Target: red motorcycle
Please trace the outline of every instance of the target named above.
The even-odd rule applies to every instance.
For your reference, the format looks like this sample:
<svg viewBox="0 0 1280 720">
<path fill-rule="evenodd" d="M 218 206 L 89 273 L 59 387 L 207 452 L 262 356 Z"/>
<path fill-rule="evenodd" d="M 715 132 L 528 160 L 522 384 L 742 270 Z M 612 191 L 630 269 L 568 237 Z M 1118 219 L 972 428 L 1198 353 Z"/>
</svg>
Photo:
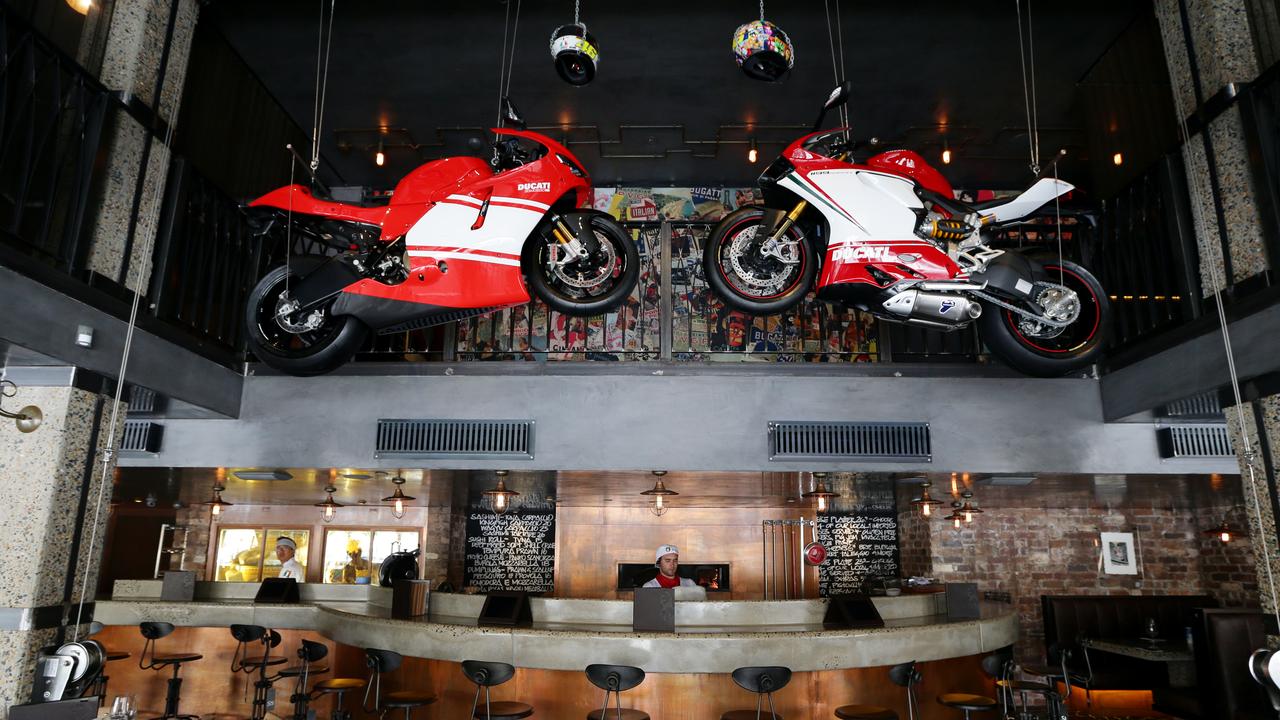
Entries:
<svg viewBox="0 0 1280 720">
<path fill-rule="evenodd" d="M 496 128 L 491 160 L 465 156 L 429 161 L 400 180 L 386 205 L 370 206 L 327 201 L 300 184 L 279 188 L 251 202 L 248 209 L 255 232 L 264 235 L 284 228 L 330 248 L 326 257 L 300 256 L 266 274 L 250 294 L 245 315 L 249 348 L 264 364 L 293 375 L 320 375 L 344 364 L 361 346 L 369 332 L 392 333 L 444 323 L 530 301 L 530 291 L 554 310 L 572 316 L 597 315 L 618 306 L 631 292 L 640 274 L 636 243 L 610 215 L 592 210 L 592 184 L 580 161 L 568 149 L 548 137 L 529 131 L 510 101 L 504 100 L 504 127 Z"/>
<path fill-rule="evenodd" d="M 1074 187 L 1057 179 L 1043 178 L 1017 197 L 969 205 L 957 200 L 947 180 L 913 151 L 897 149 L 868 156 L 864 151 L 876 142 L 850 142 L 848 128 L 817 132 L 828 110 L 846 103 L 852 83 L 846 83 L 831 93 L 814 125 L 815 132 L 790 145 L 759 177 L 765 205 L 741 209 L 725 217 L 714 229 L 703 252 L 707 282 L 727 306 L 756 315 L 780 313 L 796 305 L 814 288 L 819 299 L 853 306 L 887 320 L 950 332 L 977 323 L 986 346 L 1010 366 L 1030 375 L 1055 376 L 1093 362 L 1102 351 L 1110 313 L 1109 300 L 1098 281 L 1083 266 L 1056 258 L 1038 261 L 1017 252 L 990 247 L 993 229 L 1017 222 Z"/>
</svg>

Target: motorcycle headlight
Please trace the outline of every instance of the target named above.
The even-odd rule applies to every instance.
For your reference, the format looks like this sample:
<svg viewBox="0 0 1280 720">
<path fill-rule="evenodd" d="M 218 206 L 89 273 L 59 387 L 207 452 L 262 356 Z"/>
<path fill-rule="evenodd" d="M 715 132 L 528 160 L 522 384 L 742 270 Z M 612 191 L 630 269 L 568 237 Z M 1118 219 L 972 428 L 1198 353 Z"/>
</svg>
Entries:
<svg viewBox="0 0 1280 720">
<path fill-rule="evenodd" d="M 580 86 L 588 84 L 596 75 L 596 68 L 600 55 L 599 46 L 593 35 L 586 31 L 585 25 L 569 24 L 557 28 L 551 36 L 550 51 L 554 61 L 556 70 L 560 77 L 571 85 Z"/>
</svg>

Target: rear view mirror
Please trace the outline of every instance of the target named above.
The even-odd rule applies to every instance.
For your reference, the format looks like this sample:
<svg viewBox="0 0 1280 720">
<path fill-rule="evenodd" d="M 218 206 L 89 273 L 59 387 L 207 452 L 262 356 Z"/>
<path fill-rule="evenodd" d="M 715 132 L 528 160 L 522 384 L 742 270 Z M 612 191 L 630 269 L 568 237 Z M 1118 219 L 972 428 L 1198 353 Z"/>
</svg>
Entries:
<svg viewBox="0 0 1280 720">
<path fill-rule="evenodd" d="M 846 81 L 832 91 L 822 109 L 826 111 L 843 104 L 848 100 L 852 90 L 852 81 Z"/>
</svg>

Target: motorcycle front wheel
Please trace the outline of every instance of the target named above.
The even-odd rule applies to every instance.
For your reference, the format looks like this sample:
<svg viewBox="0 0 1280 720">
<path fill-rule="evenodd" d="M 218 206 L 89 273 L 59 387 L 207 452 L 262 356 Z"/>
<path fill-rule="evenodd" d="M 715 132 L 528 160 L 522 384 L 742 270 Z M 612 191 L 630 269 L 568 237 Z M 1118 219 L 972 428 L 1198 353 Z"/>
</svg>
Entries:
<svg viewBox="0 0 1280 720">
<path fill-rule="evenodd" d="M 757 206 L 737 210 L 724 218 L 714 229 L 705 246 L 703 262 L 707 282 L 718 297 L 729 307 L 754 315 L 769 315 L 783 312 L 793 307 L 802 300 L 812 287 L 817 269 L 815 252 L 794 224 L 787 232 L 776 254 L 764 254 L 761 247 L 767 238 L 763 237 L 764 210 Z"/>
<path fill-rule="evenodd" d="M 345 315 L 334 317 L 329 312 L 333 300 L 304 312 L 288 312 L 288 285 L 299 281 L 306 271 L 306 261 L 296 261 L 289 266 L 281 266 L 271 271 L 255 286 L 248 299 L 245 318 L 248 347 L 260 361 L 272 368 L 296 376 L 313 376 L 330 372 L 348 361 L 358 350 L 367 337 L 368 329 L 358 318 Z"/>
<path fill-rule="evenodd" d="M 1075 321 L 1059 331 L 1039 325 L 1012 311 L 988 304 L 978 321 L 982 339 L 990 351 L 1008 365 L 1026 374 L 1041 377 L 1055 377 L 1091 364 L 1099 358 L 1104 350 L 1111 312 L 1109 299 L 1098 280 L 1087 270 L 1073 262 L 1055 258 L 1042 263 L 1049 282 L 1059 283 L 1075 292 L 1080 302 L 1080 311 Z"/>
<path fill-rule="evenodd" d="M 608 216 L 591 214 L 587 219 L 600 248 L 586 257 L 561 264 L 562 246 L 548 233 L 536 233 L 523 249 L 521 259 L 522 269 L 531 292 L 555 311 L 572 316 L 589 316 L 604 313 L 617 307 L 630 295 L 638 280 L 640 261 L 636 244 L 625 230 Z"/>
</svg>

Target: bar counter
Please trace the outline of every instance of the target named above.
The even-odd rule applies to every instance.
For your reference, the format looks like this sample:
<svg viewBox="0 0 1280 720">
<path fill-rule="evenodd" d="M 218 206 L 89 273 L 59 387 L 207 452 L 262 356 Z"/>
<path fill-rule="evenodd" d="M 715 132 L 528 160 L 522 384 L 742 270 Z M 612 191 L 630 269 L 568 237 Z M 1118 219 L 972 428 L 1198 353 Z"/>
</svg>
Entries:
<svg viewBox="0 0 1280 720">
<path fill-rule="evenodd" d="M 384 690 L 408 689 L 432 692 L 439 700 L 414 720 L 467 716 L 475 690 L 458 667 L 465 658 L 508 662 L 520 668 L 512 681 L 494 689 L 493 699 L 526 701 L 538 709 L 534 717 L 579 720 L 600 707 L 602 693 L 587 682 L 582 669 L 591 663 L 636 664 L 648 673 L 642 685 L 624 694 L 624 706 L 639 708 L 662 720 L 716 720 L 725 709 L 754 707 L 755 698 L 734 684 L 728 673 L 744 665 L 785 665 L 796 671 L 789 686 L 774 695 L 777 709 L 786 718 L 830 718 L 835 707 L 855 702 L 893 706 L 906 718 L 903 690 L 887 680 L 888 665 L 915 659 L 923 675 L 919 720 L 951 720 L 953 713 L 932 701 L 934 694 L 955 691 L 993 694 L 992 682 L 979 668 L 983 653 L 1014 643 L 1019 621 L 1009 606 L 986 607 L 980 620 L 947 621 L 940 594 L 874 599 L 887 627 L 879 630 L 822 630 L 825 600 L 677 602 L 675 633 L 633 632 L 630 601 L 532 598 L 532 628 L 476 627 L 484 596 L 432 593 L 428 618 L 391 620 L 389 590 L 369 586 L 302 585 L 298 605 L 252 604 L 256 584 L 198 583 L 194 602 L 161 601 L 159 581 L 119 581 L 112 599 L 96 603 L 95 618 L 108 626 L 96 636 L 111 650 L 130 652 L 133 659 L 109 664 L 110 695 L 126 690 L 137 695 L 145 712 L 163 704 L 164 677 L 136 666 L 143 642 L 136 625 L 145 620 L 171 622 L 179 628 L 160 642 L 161 652 L 199 652 L 203 659 L 183 667 L 183 710 L 224 717 L 248 715 L 249 678 L 228 671 L 235 645 L 226 626 L 235 623 L 260 624 L 279 630 L 284 642 L 271 653 L 292 657 L 303 637 L 329 646 L 327 677 L 367 677 L 363 648 L 375 646 L 404 654 L 404 666 L 384 679 Z M 290 715 L 288 683 L 277 684 L 278 716 Z M 359 697 L 346 703 L 356 720 L 378 717 L 359 708 Z M 328 717 L 330 698 L 314 703 L 320 717 Z"/>
<path fill-rule="evenodd" d="M 303 601 L 297 605 L 254 604 L 246 597 L 258 586 L 202 582 L 195 602 L 168 602 L 157 599 L 159 582 L 131 581 L 118 588 L 111 601 L 98 601 L 95 617 L 106 625 L 135 625 L 143 621 L 164 621 L 182 627 L 225 627 L 233 623 L 257 624 L 277 629 L 307 630 L 346 646 L 387 648 L 408 656 L 457 662 L 468 659 L 500 660 L 525 669 L 580 670 L 590 662 L 633 665 L 658 673 L 727 673 L 743 665 L 785 665 L 797 672 L 885 666 L 912 660 L 929 661 L 974 655 L 1014 644 L 1018 620 L 1010 608 L 985 607 L 981 620 L 947 621 L 939 593 L 873 599 L 885 622 L 883 629 L 823 630 L 826 600 L 677 602 L 675 633 L 635 632 L 631 627 L 630 601 L 531 598 L 533 625 L 525 628 L 476 627 L 484 596 L 432 593 L 428 618 L 400 620 L 390 619 L 390 589 L 377 587 L 303 585 Z"/>
</svg>

